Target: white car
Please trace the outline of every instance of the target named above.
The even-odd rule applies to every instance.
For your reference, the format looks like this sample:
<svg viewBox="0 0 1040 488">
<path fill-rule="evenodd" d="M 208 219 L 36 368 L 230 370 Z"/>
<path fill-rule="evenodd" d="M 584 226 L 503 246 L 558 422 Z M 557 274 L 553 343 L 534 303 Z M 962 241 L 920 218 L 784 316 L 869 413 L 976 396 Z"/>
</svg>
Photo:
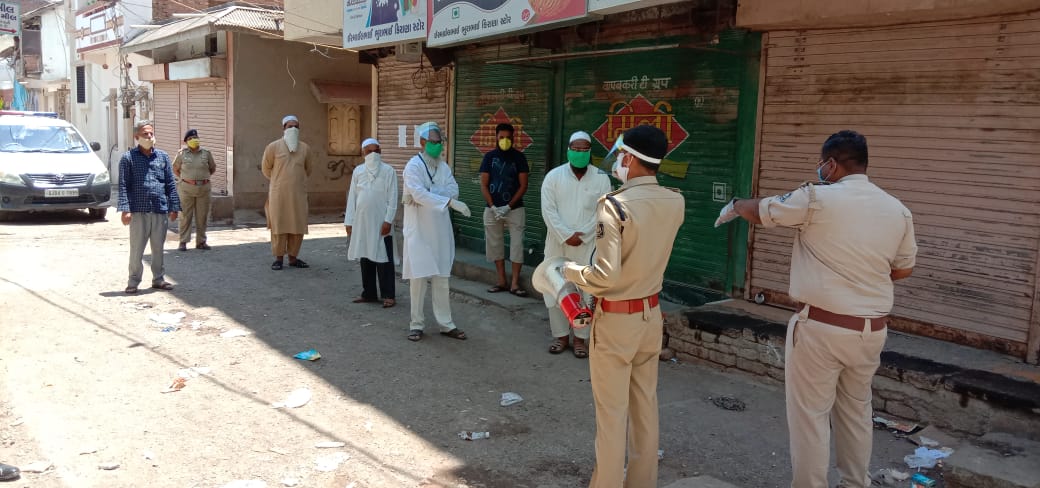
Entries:
<svg viewBox="0 0 1040 488">
<path fill-rule="evenodd" d="M 14 212 L 87 209 L 92 218 L 104 220 L 111 195 L 111 178 L 106 166 L 95 153 L 101 146 L 95 142 L 88 145 L 79 131 L 69 122 L 58 119 L 56 113 L 0 111 L 0 214 Z"/>
</svg>

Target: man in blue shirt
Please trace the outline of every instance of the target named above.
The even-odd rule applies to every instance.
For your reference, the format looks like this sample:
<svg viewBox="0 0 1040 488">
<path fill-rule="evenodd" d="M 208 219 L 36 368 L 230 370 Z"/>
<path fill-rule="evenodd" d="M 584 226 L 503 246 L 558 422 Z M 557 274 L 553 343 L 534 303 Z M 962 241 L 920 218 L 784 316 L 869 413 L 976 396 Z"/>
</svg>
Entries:
<svg viewBox="0 0 1040 488">
<path fill-rule="evenodd" d="M 501 123 L 496 128 L 497 148 L 485 154 L 480 169 L 482 193 L 488 207 L 484 210 L 483 218 L 486 234 L 485 238 L 487 259 L 495 263 L 498 275 L 498 284 L 488 289 L 489 294 L 508 290 L 516 296 L 526 296 L 527 292 L 520 287 L 519 279 L 523 258 L 523 238 L 526 220 L 523 198 L 528 186 L 529 167 L 525 155 L 513 147 L 515 127 L 507 123 Z M 504 231 L 507 226 L 509 230 L 510 248 L 509 258 L 512 264 L 512 285 L 507 284 L 504 262 Z"/>
<path fill-rule="evenodd" d="M 118 201 L 117 210 L 121 212 L 122 223 L 130 227 L 130 254 L 128 287 L 124 290 L 128 294 L 136 294 L 143 275 L 143 257 L 145 245 L 150 242 L 151 256 L 152 288 L 163 290 L 172 290 L 174 286 L 164 280 L 163 253 L 169 221 L 175 221 L 181 208 L 170 158 L 167 153 L 155 147 L 154 129 L 150 122 L 142 121 L 135 125 L 135 140 L 138 144 L 122 156 L 119 166 Z"/>
</svg>

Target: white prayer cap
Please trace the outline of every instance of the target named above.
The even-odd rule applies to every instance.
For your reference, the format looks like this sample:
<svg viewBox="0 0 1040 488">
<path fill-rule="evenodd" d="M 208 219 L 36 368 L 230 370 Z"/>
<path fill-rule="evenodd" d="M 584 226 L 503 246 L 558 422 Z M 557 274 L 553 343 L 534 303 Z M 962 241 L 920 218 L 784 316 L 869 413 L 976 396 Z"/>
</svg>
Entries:
<svg viewBox="0 0 1040 488">
<path fill-rule="evenodd" d="M 374 138 L 367 138 L 362 142 L 361 146 L 362 148 L 366 147 L 370 145 L 374 145 L 378 146 L 381 144 Z"/>
<path fill-rule="evenodd" d="M 417 129 L 420 139 L 428 140 L 431 132 L 436 131 L 442 135 L 441 130 L 437 123 L 432 121 L 421 124 Z"/>
<path fill-rule="evenodd" d="M 288 122 L 293 121 L 299 123 L 299 122 L 298 118 L 294 115 L 285 115 L 287 116 L 283 117 L 282 122 L 283 128 Z"/>
<path fill-rule="evenodd" d="M 583 140 L 592 143 L 591 136 L 587 132 L 583 131 L 577 131 L 572 134 L 568 143 L 572 143 L 578 140 Z"/>
</svg>

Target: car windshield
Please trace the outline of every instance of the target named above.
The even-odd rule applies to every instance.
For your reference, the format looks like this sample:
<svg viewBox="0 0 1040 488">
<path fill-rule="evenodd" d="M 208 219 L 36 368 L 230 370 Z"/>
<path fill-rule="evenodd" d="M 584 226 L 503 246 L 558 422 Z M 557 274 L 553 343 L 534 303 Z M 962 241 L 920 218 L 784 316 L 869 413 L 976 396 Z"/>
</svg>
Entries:
<svg viewBox="0 0 1040 488">
<path fill-rule="evenodd" d="M 73 127 L 52 126 L 0 125 L 0 152 L 90 152 L 89 147 Z"/>
</svg>

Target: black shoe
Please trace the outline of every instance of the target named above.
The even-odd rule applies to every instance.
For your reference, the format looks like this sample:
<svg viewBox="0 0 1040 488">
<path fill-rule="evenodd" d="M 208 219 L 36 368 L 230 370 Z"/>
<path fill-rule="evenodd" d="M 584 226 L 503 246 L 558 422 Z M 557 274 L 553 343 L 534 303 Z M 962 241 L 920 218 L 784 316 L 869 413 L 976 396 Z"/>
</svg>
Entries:
<svg viewBox="0 0 1040 488">
<path fill-rule="evenodd" d="M 20 476 L 20 471 L 17 467 L 5 464 L 0 463 L 0 481 L 9 481 L 18 479 Z"/>
<path fill-rule="evenodd" d="M 180 251 L 187 251 L 187 244 L 182 242 L 182 243 L 179 244 L 178 249 Z"/>
<path fill-rule="evenodd" d="M 277 260 L 272 263 L 271 268 L 273 270 L 282 270 L 283 268 L 283 261 L 279 260 Z"/>
<path fill-rule="evenodd" d="M 202 250 L 210 250 L 211 248 L 208 244 L 204 243 L 199 243 L 201 244 L 197 244 L 196 248 Z"/>
</svg>

